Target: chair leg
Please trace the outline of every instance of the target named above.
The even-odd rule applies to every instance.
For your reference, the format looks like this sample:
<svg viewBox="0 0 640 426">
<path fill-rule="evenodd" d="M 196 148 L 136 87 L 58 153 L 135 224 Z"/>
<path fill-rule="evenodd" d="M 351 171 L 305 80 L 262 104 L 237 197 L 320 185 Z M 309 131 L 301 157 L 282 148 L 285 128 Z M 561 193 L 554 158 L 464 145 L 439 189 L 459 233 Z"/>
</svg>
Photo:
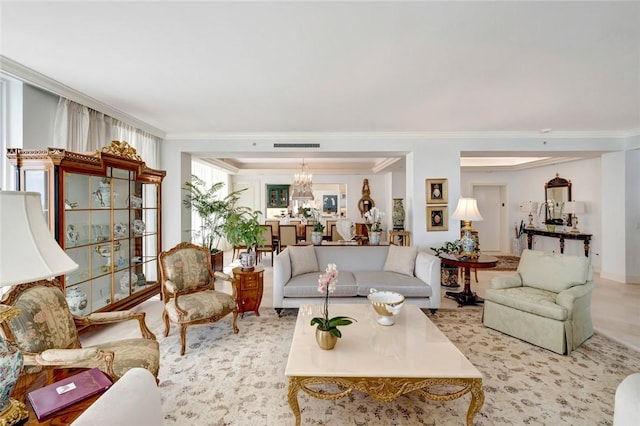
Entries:
<svg viewBox="0 0 640 426">
<path fill-rule="evenodd" d="M 232 325 L 234 333 L 235 334 L 237 334 L 239 331 L 237 324 L 238 313 L 238 309 L 236 307 L 233 311 L 233 316 Z"/>
<path fill-rule="evenodd" d="M 165 312 L 167 311 L 163 311 L 162 317 L 164 322 L 165 327 L 164 332 L 164 337 L 167 337 L 168 335 L 170 326 L 169 321 L 168 314 Z"/>
<path fill-rule="evenodd" d="M 186 346 L 186 325 L 182 324 L 181 325 L 180 333 L 181 345 L 181 350 L 180 354 L 181 356 L 184 355 Z"/>
</svg>

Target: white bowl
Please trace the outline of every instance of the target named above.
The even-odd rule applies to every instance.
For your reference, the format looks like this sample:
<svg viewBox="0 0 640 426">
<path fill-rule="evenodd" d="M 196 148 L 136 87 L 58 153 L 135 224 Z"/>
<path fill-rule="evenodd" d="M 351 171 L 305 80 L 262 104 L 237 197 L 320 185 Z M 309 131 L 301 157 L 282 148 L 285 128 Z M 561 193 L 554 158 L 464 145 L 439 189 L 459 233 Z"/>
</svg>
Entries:
<svg viewBox="0 0 640 426">
<path fill-rule="evenodd" d="M 382 325 L 389 326 L 395 323 L 394 317 L 400 313 L 405 300 L 404 296 L 399 293 L 388 291 L 378 291 L 375 289 L 371 289 L 369 295 L 367 296 L 375 311 L 381 317 L 376 321 Z"/>
</svg>

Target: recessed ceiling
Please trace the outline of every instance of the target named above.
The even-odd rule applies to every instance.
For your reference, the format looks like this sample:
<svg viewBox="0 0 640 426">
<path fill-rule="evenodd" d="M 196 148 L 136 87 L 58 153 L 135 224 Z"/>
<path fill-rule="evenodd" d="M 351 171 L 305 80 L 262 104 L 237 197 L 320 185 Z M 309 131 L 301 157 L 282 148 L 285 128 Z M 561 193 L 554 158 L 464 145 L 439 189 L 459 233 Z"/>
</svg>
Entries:
<svg viewBox="0 0 640 426">
<path fill-rule="evenodd" d="M 546 2 L 343 1 L 207 1 L 187 2 L 169 1 L 115 2 L 2 1 L 0 19 L 0 53 L 8 58 L 140 120 L 173 138 L 229 132 L 534 132 L 547 127 L 557 132 L 608 132 L 640 130 L 640 2 L 595 1 L 589 2 Z"/>
</svg>

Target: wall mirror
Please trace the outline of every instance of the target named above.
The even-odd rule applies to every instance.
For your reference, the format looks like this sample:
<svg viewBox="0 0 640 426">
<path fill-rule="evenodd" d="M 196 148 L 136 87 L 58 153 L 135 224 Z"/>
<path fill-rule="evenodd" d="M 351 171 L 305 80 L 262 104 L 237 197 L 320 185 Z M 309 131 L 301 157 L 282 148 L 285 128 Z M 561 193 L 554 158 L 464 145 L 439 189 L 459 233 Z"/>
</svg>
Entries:
<svg viewBox="0 0 640 426">
<path fill-rule="evenodd" d="M 571 181 L 560 177 L 557 173 L 556 176 L 545 184 L 545 201 L 542 205 L 545 210 L 545 223 L 561 225 L 564 224 L 563 220 L 564 208 L 566 201 L 572 201 L 571 188 L 572 186 Z M 571 215 L 568 215 L 566 225 L 571 226 Z"/>
</svg>

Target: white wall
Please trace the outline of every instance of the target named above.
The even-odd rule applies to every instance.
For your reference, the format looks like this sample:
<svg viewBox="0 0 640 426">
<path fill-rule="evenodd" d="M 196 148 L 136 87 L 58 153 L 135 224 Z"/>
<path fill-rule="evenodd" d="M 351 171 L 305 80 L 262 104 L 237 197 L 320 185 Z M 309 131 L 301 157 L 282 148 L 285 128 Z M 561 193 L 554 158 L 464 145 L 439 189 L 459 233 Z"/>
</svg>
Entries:
<svg viewBox="0 0 640 426">
<path fill-rule="evenodd" d="M 23 148 L 28 149 L 53 146 L 54 123 L 59 97 L 58 96 L 26 84 L 25 83 L 23 93 L 24 120 L 23 125 Z"/>
</svg>

